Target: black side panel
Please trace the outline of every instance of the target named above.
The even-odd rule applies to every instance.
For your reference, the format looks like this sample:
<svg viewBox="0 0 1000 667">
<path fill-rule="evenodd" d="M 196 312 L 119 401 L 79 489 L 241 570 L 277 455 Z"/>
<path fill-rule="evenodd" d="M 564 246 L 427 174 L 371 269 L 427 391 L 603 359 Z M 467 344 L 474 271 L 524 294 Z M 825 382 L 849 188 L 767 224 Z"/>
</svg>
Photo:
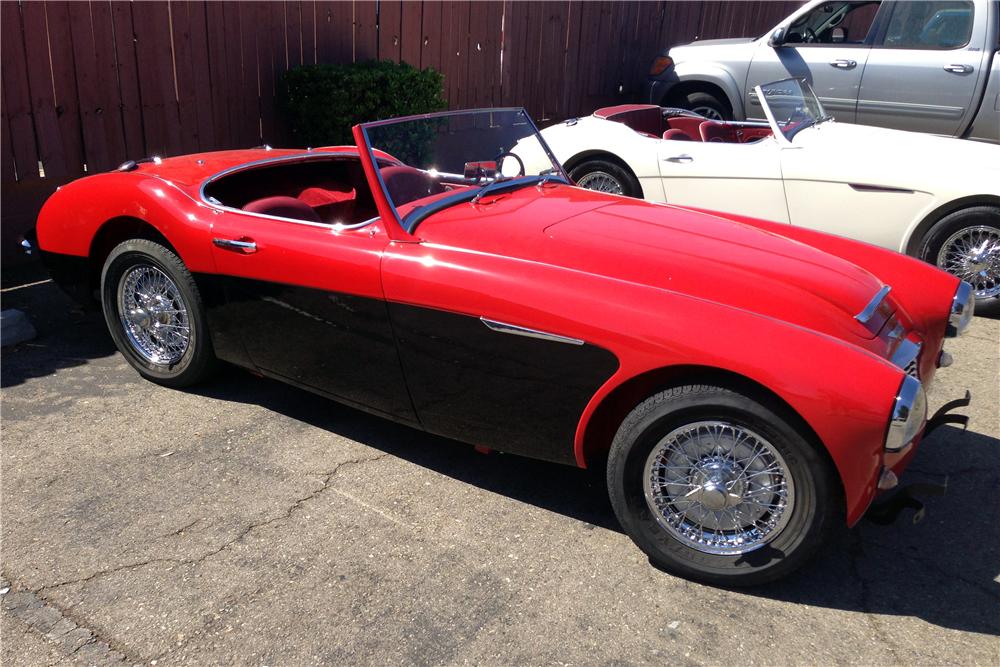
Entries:
<svg viewBox="0 0 1000 667">
<path fill-rule="evenodd" d="M 611 352 L 592 345 L 576 345 L 496 332 L 486 327 L 479 318 L 389 302 L 390 313 L 413 402 L 423 427 L 434 433 L 507 452 L 564 463 L 572 463 L 575 432 L 581 414 L 594 393 L 618 368 L 618 360 Z"/>
<path fill-rule="evenodd" d="M 225 277 L 227 303 L 210 315 L 226 332 L 238 334 L 252 363 L 263 371 L 361 408 L 410 423 L 415 419 L 389 323 L 386 305 L 383 300 L 247 279 Z"/>
<path fill-rule="evenodd" d="M 240 329 L 245 323 L 238 320 L 236 315 L 226 302 L 225 285 L 226 278 L 217 275 L 197 273 L 193 276 L 199 289 L 206 312 L 214 352 L 219 359 L 245 367 L 254 367 L 240 339 Z"/>
</svg>

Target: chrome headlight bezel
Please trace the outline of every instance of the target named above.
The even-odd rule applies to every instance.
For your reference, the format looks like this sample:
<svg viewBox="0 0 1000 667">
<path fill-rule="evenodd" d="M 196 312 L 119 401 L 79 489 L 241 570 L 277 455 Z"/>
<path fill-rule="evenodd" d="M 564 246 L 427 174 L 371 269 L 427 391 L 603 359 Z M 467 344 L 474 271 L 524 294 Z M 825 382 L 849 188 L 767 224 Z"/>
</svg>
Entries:
<svg viewBox="0 0 1000 667">
<path fill-rule="evenodd" d="M 965 281 L 961 281 L 954 294 L 945 335 L 949 337 L 956 337 L 962 334 L 968 327 L 974 314 L 975 304 L 975 292 L 971 285 Z"/>
<path fill-rule="evenodd" d="M 918 434 L 926 419 L 927 413 L 927 402 L 926 393 L 922 384 L 919 380 L 907 374 L 903 380 L 894 402 L 892 414 L 890 418 L 885 441 L 884 449 L 889 452 L 895 452 L 901 450 L 911 443 Z"/>
</svg>

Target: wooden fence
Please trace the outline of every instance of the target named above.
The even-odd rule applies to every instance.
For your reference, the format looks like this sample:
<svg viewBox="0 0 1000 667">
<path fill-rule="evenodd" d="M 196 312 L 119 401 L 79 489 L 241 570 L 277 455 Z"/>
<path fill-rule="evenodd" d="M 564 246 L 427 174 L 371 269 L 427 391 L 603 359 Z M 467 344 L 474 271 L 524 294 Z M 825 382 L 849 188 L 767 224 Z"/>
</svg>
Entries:
<svg viewBox="0 0 1000 667">
<path fill-rule="evenodd" d="M 436 69 L 443 73 L 450 108 L 523 104 L 541 122 L 587 113 L 601 105 L 633 100 L 640 90 L 647 67 L 660 48 L 694 39 L 761 34 L 801 3 L 795 2 L 583 2 L 576 0 L 517 2 L 498 0 L 433 2 L 386 0 L 230 2 L 129 2 L 102 0 L 56 2 L 0 1 L 2 32 L 1 176 L 3 221 L 0 233 L 4 259 L 11 260 L 19 235 L 32 224 L 42 201 L 58 185 L 86 174 L 110 169 L 126 159 L 287 142 L 274 105 L 275 84 L 285 70 L 302 64 L 388 59 Z"/>
</svg>

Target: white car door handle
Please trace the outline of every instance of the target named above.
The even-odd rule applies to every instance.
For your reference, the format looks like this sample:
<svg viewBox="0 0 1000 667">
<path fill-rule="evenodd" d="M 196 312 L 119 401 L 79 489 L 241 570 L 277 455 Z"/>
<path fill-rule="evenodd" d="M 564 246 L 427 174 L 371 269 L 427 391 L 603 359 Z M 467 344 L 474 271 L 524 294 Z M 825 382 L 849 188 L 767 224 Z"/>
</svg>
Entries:
<svg viewBox="0 0 1000 667">
<path fill-rule="evenodd" d="M 693 161 L 693 158 L 689 155 L 683 154 L 681 155 L 668 157 L 664 160 L 673 163 L 688 163 Z"/>
<path fill-rule="evenodd" d="M 835 68 L 844 69 L 852 69 L 856 67 L 858 63 L 854 60 L 846 59 L 837 59 L 828 63 Z"/>
<path fill-rule="evenodd" d="M 952 73 L 961 74 L 968 74 L 973 71 L 973 67 L 969 65 L 963 64 L 952 64 L 944 66 L 944 70 Z"/>
</svg>

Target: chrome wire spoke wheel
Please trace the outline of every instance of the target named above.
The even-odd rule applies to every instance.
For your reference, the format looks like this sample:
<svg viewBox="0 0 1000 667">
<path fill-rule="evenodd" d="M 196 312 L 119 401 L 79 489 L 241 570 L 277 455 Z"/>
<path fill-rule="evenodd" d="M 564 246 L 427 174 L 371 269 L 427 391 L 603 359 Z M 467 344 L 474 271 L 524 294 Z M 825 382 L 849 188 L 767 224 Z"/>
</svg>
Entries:
<svg viewBox="0 0 1000 667">
<path fill-rule="evenodd" d="M 609 173 L 602 171 L 591 171 L 577 180 L 577 186 L 601 192 L 620 195 L 624 193 L 624 189 L 621 183 Z"/>
<path fill-rule="evenodd" d="M 701 421 L 676 428 L 658 442 L 648 456 L 643 472 L 644 493 L 647 504 L 660 526 L 682 543 L 701 552 L 717 555 L 739 555 L 758 549 L 779 535 L 791 516 L 795 500 L 793 481 L 787 463 L 772 443 L 747 428 L 723 421 Z"/>
<path fill-rule="evenodd" d="M 191 327 L 187 307 L 176 284 L 161 269 L 149 264 L 138 264 L 126 270 L 120 278 L 117 291 L 117 302 L 120 322 L 134 351 L 145 360 L 153 364 L 170 366 L 180 361 L 188 349 L 191 338 Z"/>
<path fill-rule="evenodd" d="M 941 246 L 936 261 L 937 266 L 967 282 L 974 288 L 977 298 L 990 298 L 1000 295 L 1000 229 L 990 226 L 978 225 L 963 228 L 948 237 Z"/>
</svg>

